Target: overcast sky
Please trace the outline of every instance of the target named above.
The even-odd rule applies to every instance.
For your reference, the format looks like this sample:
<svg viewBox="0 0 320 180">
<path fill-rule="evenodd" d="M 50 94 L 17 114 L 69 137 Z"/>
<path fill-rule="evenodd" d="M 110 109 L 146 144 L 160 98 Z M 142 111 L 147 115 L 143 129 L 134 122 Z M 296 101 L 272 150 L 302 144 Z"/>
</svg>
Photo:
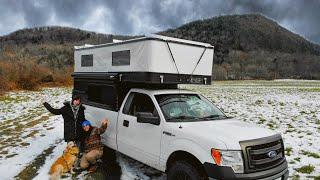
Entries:
<svg viewBox="0 0 320 180">
<path fill-rule="evenodd" d="M 0 36 L 8 34 L 19 29 L 40 26 L 49 26 L 53 25 L 73 27 L 102 33 L 113 34 L 127 34 L 132 35 L 153 33 L 171 28 L 177 27 L 187 22 L 200 19 L 209 18 L 215 16 L 233 14 L 260 13 L 276 21 L 281 25 L 290 30 L 314 42 L 320 43 L 320 0 L 0 0 Z"/>
</svg>

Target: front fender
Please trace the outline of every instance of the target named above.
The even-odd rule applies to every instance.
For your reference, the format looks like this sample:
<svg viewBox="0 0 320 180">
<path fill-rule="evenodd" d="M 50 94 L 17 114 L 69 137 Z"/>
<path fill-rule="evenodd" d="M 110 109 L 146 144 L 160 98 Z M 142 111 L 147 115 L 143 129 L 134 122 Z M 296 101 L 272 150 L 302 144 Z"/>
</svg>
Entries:
<svg viewBox="0 0 320 180">
<path fill-rule="evenodd" d="M 166 165 L 168 158 L 169 160 L 170 155 L 177 151 L 184 151 L 189 153 L 195 156 L 202 164 L 205 162 L 209 162 L 214 164 L 214 162 L 211 156 L 211 148 L 207 147 L 203 147 L 195 141 L 188 139 L 176 139 L 174 140 L 173 140 L 167 144 L 166 145 L 166 149 L 165 147 L 164 152 L 160 158 L 160 167 L 162 171 L 165 171 L 166 169 Z"/>
</svg>

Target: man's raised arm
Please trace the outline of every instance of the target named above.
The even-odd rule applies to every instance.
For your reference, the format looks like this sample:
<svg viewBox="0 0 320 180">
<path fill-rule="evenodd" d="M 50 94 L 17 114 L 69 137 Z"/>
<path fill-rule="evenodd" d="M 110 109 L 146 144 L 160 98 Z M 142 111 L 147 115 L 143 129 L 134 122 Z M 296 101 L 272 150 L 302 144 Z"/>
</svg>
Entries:
<svg viewBox="0 0 320 180">
<path fill-rule="evenodd" d="M 61 113 L 61 109 L 56 109 L 52 107 L 51 106 L 49 103 L 45 102 L 43 104 L 47 110 L 53 114 L 58 115 L 62 114 Z"/>
</svg>

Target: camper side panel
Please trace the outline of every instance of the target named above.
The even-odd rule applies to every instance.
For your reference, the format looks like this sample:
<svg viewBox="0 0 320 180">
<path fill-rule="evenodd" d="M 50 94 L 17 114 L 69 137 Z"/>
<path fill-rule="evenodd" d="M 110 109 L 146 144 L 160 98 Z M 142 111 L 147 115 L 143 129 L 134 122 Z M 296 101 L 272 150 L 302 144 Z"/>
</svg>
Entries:
<svg viewBox="0 0 320 180">
<path fill-rule="evenodd" d="M 145 41 L 140 41 L 121 44 L 113 44 L 105 46 L 76 50 L 74 55 L 75 57 L 75 72 L 149 72 L 160 73 L 179 74 L 196 75 L 211 76 L 213 55 L 213 48 L 172 42 L 168 42 L 159 40 L 143 40 Z"/>
<path fill-rule="evenodd" d="M 149 70 L 152 72 L 168 73 L 181 74 L 198 75 L 211 76 L 212 71 L 213 49 L 204 47 L 182 44 L 172 42 L 158 41 L 155 40 L 150 44 L 152 49 L 150 65 Z"/>
<path fill-rule="evenodd" d="M 195 69 L 194 68 L 193 74 L 198 75 L 203 75 L 212 76 L 213 58 L 214 53 L 214 49 L 206 49 L 206 50 L 203 55 L 201 59 Z"/>
<path fill-rule="evenodd" d="M 75 72 L 135 72 L 133 71 L 139 72 L 143 72 L 148 71 L 149 67 L 149 59 L 150 49 L 149 51 L 150 46 L 148 45 L 149 41 L 140 41 L 136 42 L 122 44 L 118 44 L 93 48 L 84 49 L 76 50 L 74 55 L 75 61 Z M 92 63 L 84 63 L 84 62 L 88 56 L 92 56 Z"/>
</svg>

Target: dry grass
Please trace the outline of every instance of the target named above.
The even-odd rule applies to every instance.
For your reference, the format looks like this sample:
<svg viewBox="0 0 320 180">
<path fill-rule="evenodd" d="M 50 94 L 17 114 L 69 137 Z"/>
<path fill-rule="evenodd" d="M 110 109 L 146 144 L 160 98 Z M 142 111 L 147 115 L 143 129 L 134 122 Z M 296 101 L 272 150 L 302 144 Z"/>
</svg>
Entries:
<svg viewBox="0 0 320 180">
<path fill-rule="evenodd" d="M 71 86 L 73 82 L 71 76 L 72 71 L 73 73 L 73 68 L 69 67 L 61 70 L 57 70 L 53 71 L 47 67 L 42 66 L 37 64 L 34 60 L 18 60 L 16 61 L 0 61 L 0 96 L 4 94 L 5 92 L 15 90 L 37 90 L 42 87 L 47 86 Z"/>
</svg>

